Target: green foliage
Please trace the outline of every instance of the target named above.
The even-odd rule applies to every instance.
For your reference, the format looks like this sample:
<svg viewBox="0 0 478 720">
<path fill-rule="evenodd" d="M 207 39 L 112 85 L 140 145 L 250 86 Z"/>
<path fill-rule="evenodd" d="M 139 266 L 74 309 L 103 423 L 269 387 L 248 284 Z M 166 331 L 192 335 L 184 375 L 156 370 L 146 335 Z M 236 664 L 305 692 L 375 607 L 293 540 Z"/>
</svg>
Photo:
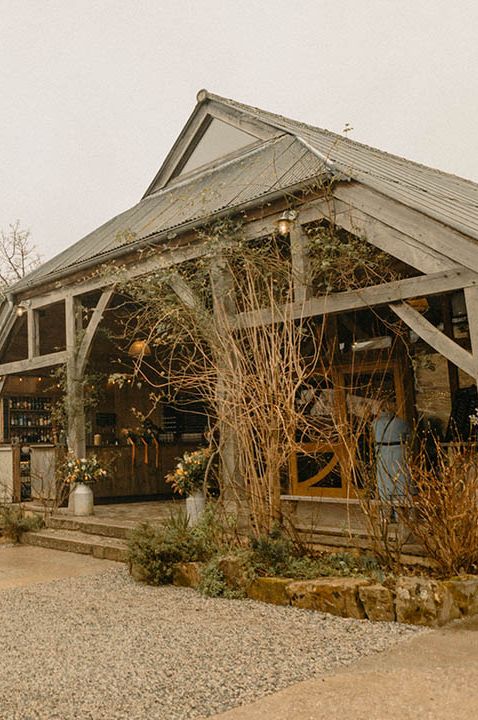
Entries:
<svg viewBox="0 0 478 720">
<path fill-rule="evenodd" d="M 216 554 L 225 554 L 236 551 L 239 544 L 239 534 L 237 524 L 237 517 L 233 515 L 226 515 L 220 514 L 214 504 L 211 503 L 206 505 L 205 510 L 192 530 L 193 536 L 198 544 L 202 549 L 205 556 L 209 558 Z"/>
<path fill-rule="evenodd" d="M 181 511 L 172 515 L 163 526 L 153 526 L 148 523 L 143 523 L 133 530 L 128 545 L 128 555 L 130 564 L 140 568 L 142 576 L 146 582 L 156 585 L 169 583 L 172 579 L 174 564 L 180 562 L 207 561 L 216 554 L 227 549 L 227 532 L 220 522 L 213 508 L 207 507 L 198 524 L 189 528 L 187 514 Z"/>
<path fill-rule="evenodd" d="M 3 530 L 4 535 L 16 543 L 20 541 L 23 533 L 40 529 L 45 524 L 39 515 L 25 515 L 25 510 L 21 507 L 6 505 L 0 508 L 0 526 Z"/>
<path fill-rule="evenodd" d="M 291 540 L 283 534 L 281 527 L 276 524 L 269 534 L 251 538 L 250 542 L 252 551 L 252 563 L 258 575 L 287 575 L 287 570 L 290 566 L 292 561 L 298 559 L 299 555 Z"/>
<path fill-rule="evenodd" d="M 319 556 L 308 555 L 303 548 L 292 542 L 290 538 L 286 536 L 280 527 L 276 524 L 269 535 L 251 539 L 251 563 L 256 574 L 262 576 L 279 576 L 306 579 L 311 579 L 315 577 L 334 576 L 376 575 L 380 570 L 377 560 L 370 556 L 357 556 L 351 553 L 324 553 Z"/>
<path fill-rule="evenodd" d="M 184 556 L 181 546 L 172 541 L 164 527 L 155 527 L 147 523 L 143 523 L 131 533 L 128 545 L 128 556 L 130 564 L 140 568 L 143 579 L 150 584 L 157 585 L 171 583 L 174 564 L 183 560 Z"/>
<path fill-rule="evenodd" d="M 246 597 L 244 589 L 235 589 L 228 586 L 226 578 L 224 574 L 219 567 L 220 557 L 216 556 L 210 560 L 201 572 L 201 578 L 198 590 L 204 595 L 211 597 L 220 597 L 230 599 L 238 599 Z"/>
<path fill-rule="evenodd" d="M 399 274 L 396 268 L 392 267 L 393 259 L 369 243 L 362 237 L 358 237 L 327 222 L 313 223 L 306 228 L 309 240 L 309 245 L 308 249 L 311 273 L 316 291 L 320 293 L 337 292 L 379 283 L 398 278 Z"/>
<path fill-rule="evenodd" d="M 172 515 L 164 526 L 156 527 L 144 522 L 134 530 L 129 541 L 129 565 L 134 565 L 143 580 L 154 585 L 171 583 L 175 563 L 199 561 L 206 563 L 201 574 L 200 592 L 211 597 L 239 598 L 244 596 L 244 587 L 256 576 L 279 576 L 306 579 L 324 576 L 372 576 L 383 579 L 380 568 L 375 558 L 368 556 L 359 556 L 349 553 L 325 553 L 315 556 L 306 553 L 304 548 L 291 540 L 277 524 L 267 536 L 251 538 L 249 547 L 245 547 L 240 543 L 234 522 L 230 518 L 222 519 L 213 505 L 209 505 L 197 525 L 189 528 L 186 514 L 182 512 Z M 228 581 L 221 569 L 221 561 L 227 557 L 237 562 L 238 576 Z"/>
</svg>

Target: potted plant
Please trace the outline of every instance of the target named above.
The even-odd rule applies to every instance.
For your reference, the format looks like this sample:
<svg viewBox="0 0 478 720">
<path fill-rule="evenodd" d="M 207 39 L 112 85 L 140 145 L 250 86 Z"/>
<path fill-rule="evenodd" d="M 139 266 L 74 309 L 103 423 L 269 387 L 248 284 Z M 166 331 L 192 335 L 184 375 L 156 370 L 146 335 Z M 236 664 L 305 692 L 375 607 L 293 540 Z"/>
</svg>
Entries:
<svg viewBox="0 0 478 720">
<path fill-rule="evenodd" d="M 70 492 L 72 497 L 71 509 L 73 514 L 79 516 L 93 515 L 93 493 L 91 485 L 106 476 L 106 472 L 99 463 L 95 455 L 88 458 L 79 458 L 71 457 L 66 460 L 64 468 L 64 482 L 72 488 Z"/>
<path fill-rule="evenodd" d="M 177 459 L 178 461 L 174 470 L 166 475 L 165 479 L 172 487 L 174 491 L 183 496 L 186 496 L 186 511 L 188 515 L 190 525 L 194 525 L 203 512 L 205 507 L 205 486 L 206 472 L 211 454 L 209 448 L 201 448 L 191 452 L 185 452 L 182 457 Z"/>
</svg>

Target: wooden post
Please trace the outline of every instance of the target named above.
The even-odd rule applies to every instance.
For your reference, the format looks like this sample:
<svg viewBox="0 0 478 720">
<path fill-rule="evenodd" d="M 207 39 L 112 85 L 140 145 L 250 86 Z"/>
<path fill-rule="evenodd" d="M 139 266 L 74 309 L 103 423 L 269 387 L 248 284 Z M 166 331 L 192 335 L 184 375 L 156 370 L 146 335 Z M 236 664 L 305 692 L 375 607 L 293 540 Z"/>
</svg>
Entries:
<svg viewBox="0 0 478 720">
<path fill-rule="evenodd" d="M 82 328 L 81 321 L 81 303 L 79 299 L 71 295 L 67 295 L 65 302 L 66 339 L 66 371 L 67 385 L 65 397 L 68 428 L 67 433 L 68 450 L 77 457 L 84 457 L 86 453 L 85 418 L 83 384 L 83 375 L 78 366 L 77 356 L 79 341 L 79 334 Z"/>
<path fill-rule="evenodd" d="M 219 254 L 211 271 L 210 277 L 213 299 L 214 318 L 218 332 L 224 335 L 230 332 L 228 325 L 233 322 L 236 310 L 233 279 L 221 254 Z M 224 483 L 224 501 L 227 507 L 234 511 L 239 512 L 244 490 L 240 484 L 238 477 L 237 456 L 237 439 L 232 429 L 219 417 L 220 453 Z M 218 372 L 216 397 L 220 408 L 222 402 L 227 407 L 227 379 L 221 371 L 221 358 L 216 358 Z"/>
<path fill-rule="evenodd" d="M 470 337 L 472 354 L 475 361 L 475 366 L 478 367 L 478 287 L 469 287 L 464 289 L 465 300 L 468 319 L 469 333 Z M 478 379 L 478 369 L 474 375 L 475 383 Z"/>
<path fill-rule="evenodd" d="M 12 498 L 12 502 L 17 503 L 21 502 L 21 466 L 20 462 L 21 458 L 21 449 L 20 444 L 12 444 Z"/>
<path fill-rule="evenodd" d="M 31 360 L 40 354 L 39 330 L 38 323 L 38 315 L 37 311 L 31 308 L 28 308 L 27 313 L 27 333 L 28 355 L 28 359 Z"/>
<path fill-rule="evenodd" d="M 293 225 L 290 234 L 290 243 L 294 290 L 294 303 L 302 303 L 311 297 L 312 291 L 307 250 L 307 237 L 301 225 L 297 223 Z"/>
<path fill-rule="evenodd" d="M 452 320 L 451 303 L 448 295 L 444 295 L 442 299 L 442 311 L 444 331 L 447 336 L 454 340 L 454 330 Z M 459 387 L 459 374 L 457 366 L 452 363 L 448 360 L 447 362 L 451 403 Z"/>
</svg>

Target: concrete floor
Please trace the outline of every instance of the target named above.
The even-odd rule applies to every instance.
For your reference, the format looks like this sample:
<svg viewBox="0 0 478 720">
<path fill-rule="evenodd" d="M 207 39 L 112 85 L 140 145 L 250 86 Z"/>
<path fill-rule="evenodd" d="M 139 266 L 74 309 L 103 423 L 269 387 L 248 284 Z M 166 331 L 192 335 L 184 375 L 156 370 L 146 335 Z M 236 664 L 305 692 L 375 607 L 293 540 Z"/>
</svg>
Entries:
<svg viewBox="0 0 478 720">
<path fill-rule="evenodd" d="M 90 575 L 103 572 L 108 568 L 117 567 L 117 562 L 97 559 L 90 556 L 24 545 L 18 545 L 10 546 L 3 543 L 0 547 L 0 589 L 31 585 L 63 578 L 84 575 Z"/>
<path fill-rule="evenodd" d="M 249 705 L 215 716 L 209 720 L 462 720 L 475 720 L 478 716 L 478 616 L 441 629 L 427 632 L 403 643 L 388 651 L 364 659 L 342 671 L 298 684 Z"/>
<path fill-rule="evenodd" d="M 478 616 L 441 629 L 426 632 L 400 644 L 388 651 L 364 659 L 342 671 L 297 684 L 249 705 L 215 716 L 215 720 L 414 720 L 475 720 L 478 714 Z M 0 545 L 0 589 L 28 585 L 75 576 L 97 574 L 118 564 L 88 556 L 22 545 Z"/>
<path fill-rule="evenodd" d="M 185 500 L 168 500 L 128 503 L 106 504 L 96 504 L 94 507 L 94 516 L 87 518 L 107 524 L 122 525 L 133 527 L 139 523 L 147 521 L 152 523 L 161 521 L 169 518 L 172 513 L 178 512 L 179 509 L 185 509 Z M 62 508 L 55 512 L 62 515 L 69 515 L 68 508 Z M 75 520 L 81 521 L 81 518 L 75 517 Z"/>
</svg>

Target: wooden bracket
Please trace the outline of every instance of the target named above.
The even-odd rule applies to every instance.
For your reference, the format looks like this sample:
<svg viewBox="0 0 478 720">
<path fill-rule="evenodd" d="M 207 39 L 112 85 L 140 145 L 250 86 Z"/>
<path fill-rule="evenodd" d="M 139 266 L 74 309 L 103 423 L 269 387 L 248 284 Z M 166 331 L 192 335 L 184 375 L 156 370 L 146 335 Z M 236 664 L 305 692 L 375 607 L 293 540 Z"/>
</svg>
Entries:
<svg viewBox="0 0 478 720">
<path fill-rule="evenodd" d="M 478 374 L 478 365 L 475 357 L 438 329 L 415 309 L 406 303 L 389 304 L 390 309 L 407 325 L 420 337 L 444 357 L 471 376 L 476 378 Z"/>
</svg>

